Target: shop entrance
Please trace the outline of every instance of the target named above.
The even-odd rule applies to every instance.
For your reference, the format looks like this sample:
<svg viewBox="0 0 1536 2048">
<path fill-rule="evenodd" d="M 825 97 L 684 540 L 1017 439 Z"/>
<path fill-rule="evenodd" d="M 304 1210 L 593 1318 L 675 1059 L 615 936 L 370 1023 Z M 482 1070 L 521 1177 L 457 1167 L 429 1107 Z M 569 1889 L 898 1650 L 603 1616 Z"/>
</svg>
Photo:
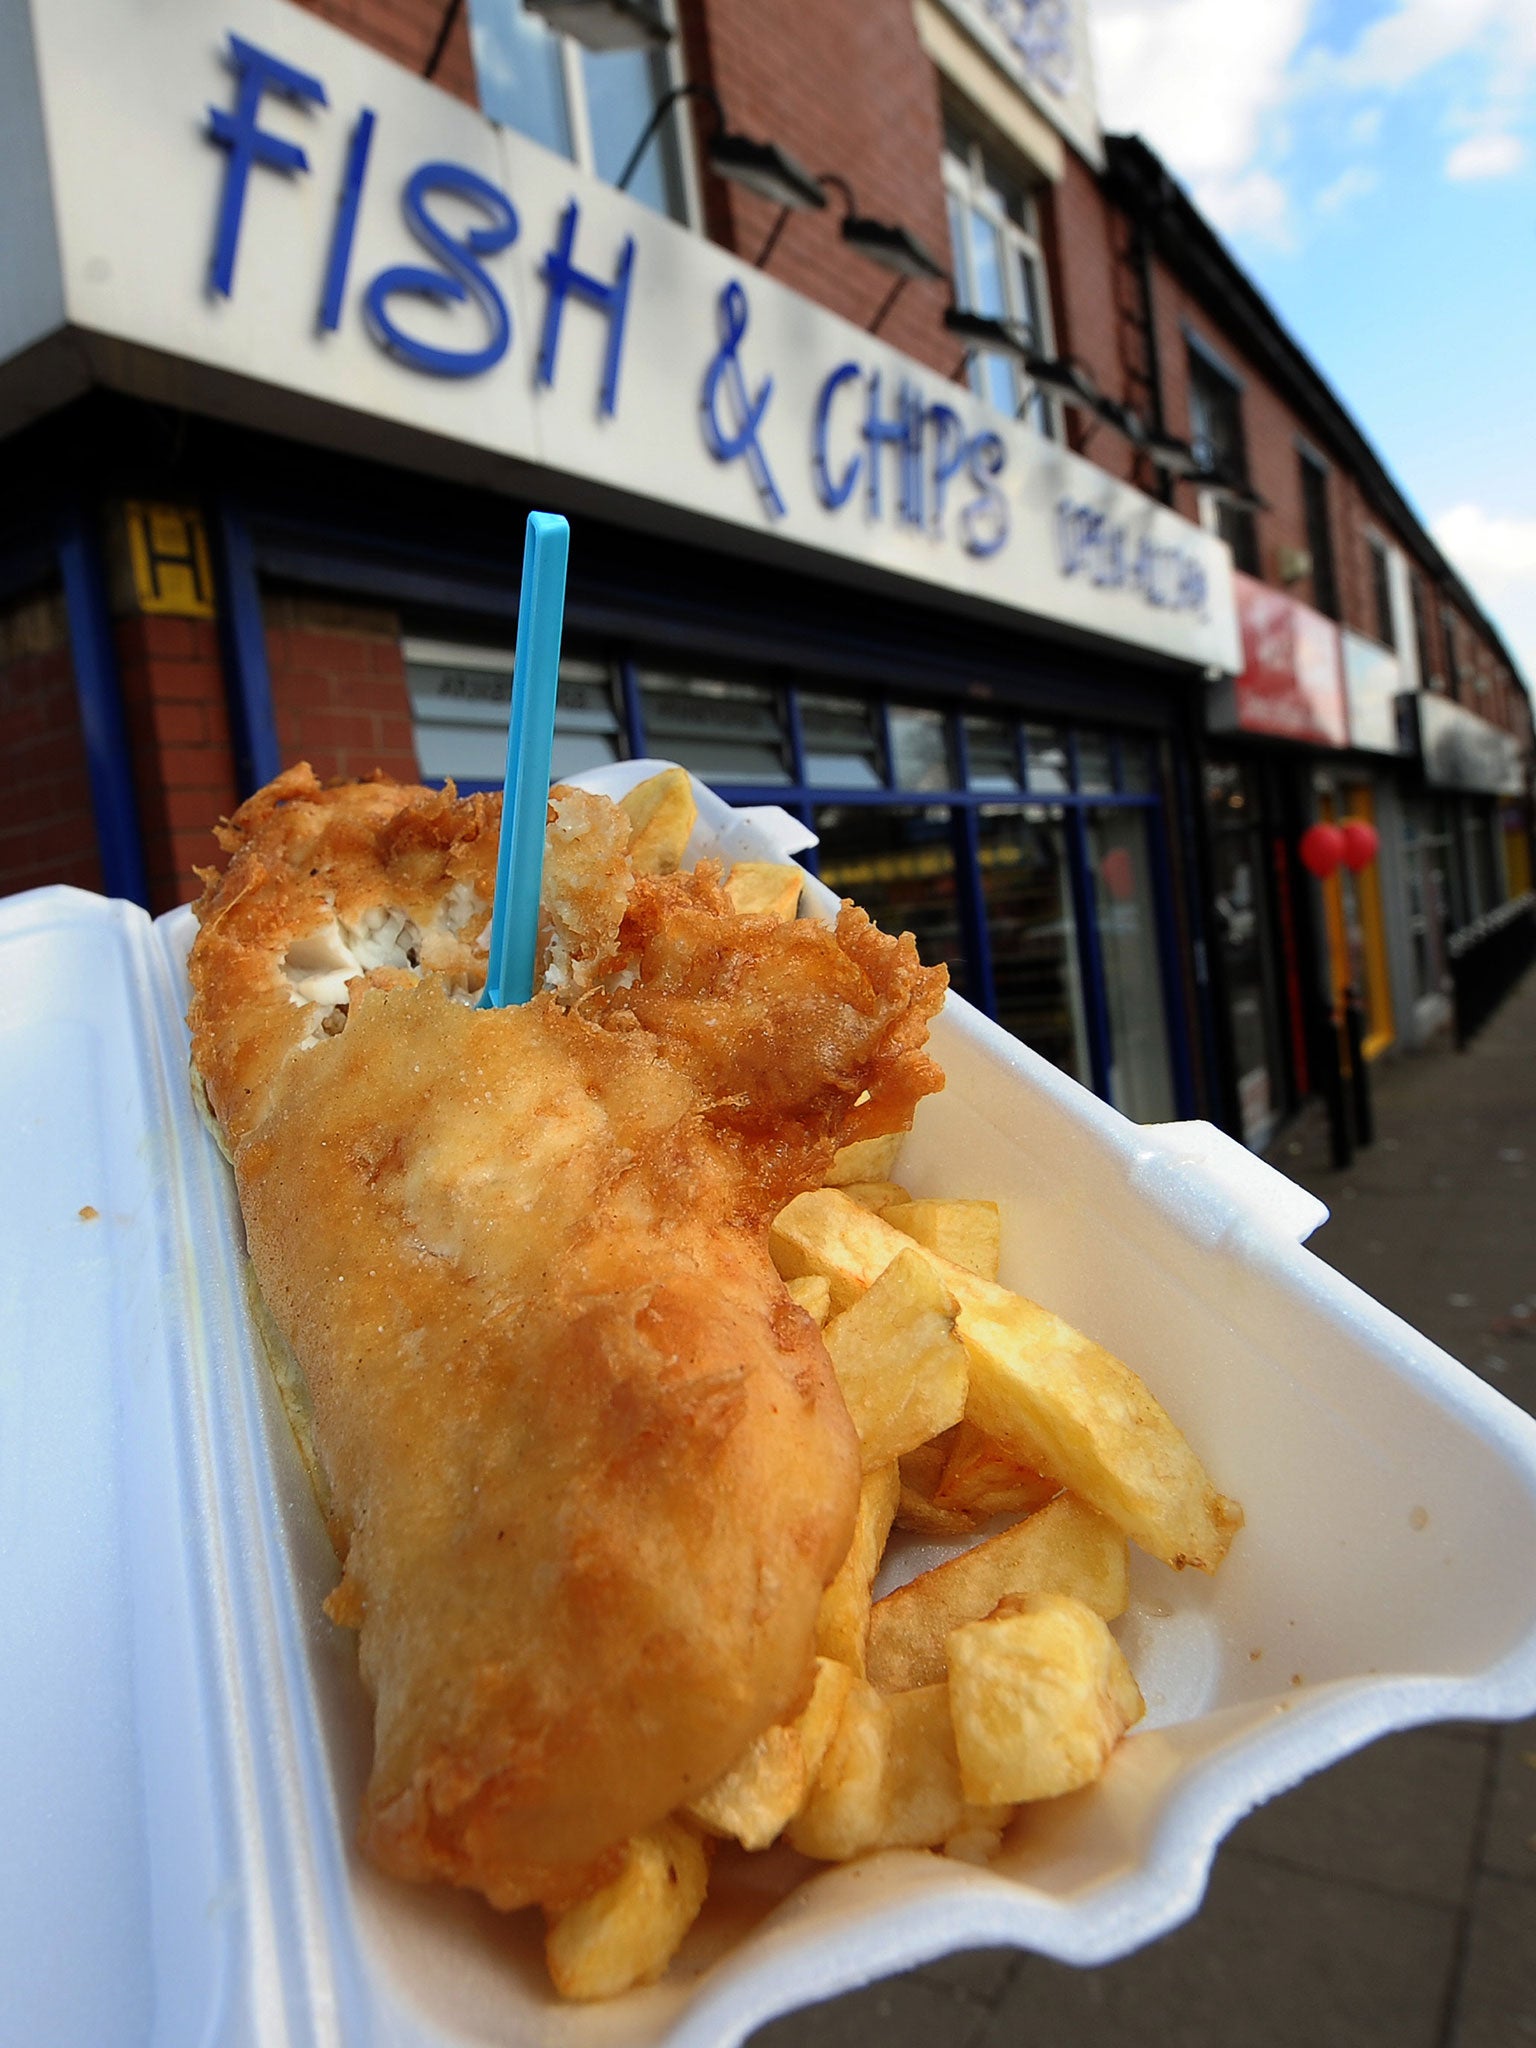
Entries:
<svg viewBox="0 0 1536 2048">
<path fill-rule="evenodd" d="M 1395 1026 L 1389 978 L 1384 921 L 1378 864 L 1374 861 L 1357 873 L 1342 865 L 1322 883 L 1331 990 L 1335 1008 L 1341 1015 L 1349 988 L 1357 990 L 1365 1011 L 1363 1051 L 1367 1060 L 1374 1060 L 1395 1042 Z M 1374 792 L 1368 782 L 1352 781 L 1339 786 L 1322 776 L 1318 777 L 1318 819 L 1331 824 L 1355 819 L 1375 828 Z"/>
<path fill-rule="evenodd" d="M 1305 1044 L 1289 881 L 1279 823 L 1266 805 L 1264 779 L 1253 761 L 1215 760 L 1206 764 L 1205 787 L 1211 834 L 1216 947 L 1229 1029 L 1241 1131 L 1245 1144 L 1262 1150 L 1293 1102 L 1288 1038 L 1298 1049 Z"/>
</svg>

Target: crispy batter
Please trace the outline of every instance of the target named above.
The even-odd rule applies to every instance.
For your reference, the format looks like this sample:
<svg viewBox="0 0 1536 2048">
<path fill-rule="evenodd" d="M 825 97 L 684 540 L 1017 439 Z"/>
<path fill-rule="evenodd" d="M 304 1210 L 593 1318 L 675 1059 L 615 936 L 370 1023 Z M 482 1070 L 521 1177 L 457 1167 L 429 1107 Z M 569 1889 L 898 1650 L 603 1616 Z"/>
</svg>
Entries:
<svg viewBox="0 0 1536 2048">
<path fill-rule="evenodd" d="M 498 823 L 497 803 L 375 783 L 324 790 L 296 769 L 241 808 L 225 834 L 229 870 L 208 877 L 191 964 L 194 1061 L 235 1166 L 252 1261 L 273 1316 L 304 1372 L 346 1573 L 329 1611 L 360 1631 L 361 1671 L 376 1701 L 376 1748 L 362 1838 L 386 1870 L 475 1886 L 500 1906 L 564 1902 L 607 1877 L 613 1849 L 707 1786 L 805 1692 L 820 1594 L 847 1549 L 858 1491 L 858 1450 L 815 1324 L 789 1299 L 766 1254 L 767 1221 L 786 1198 L 818 1182 L 839 1143 L 901 1125 L 942 1076 L 920 1049 L 945 979 L 848 907 L 833 929 L 734 913 L 714 872 L 633 878 L 605 800 L 557 791 L 546 866 L 548 988 L 519 1009 L 477 1010 Z"/>
</svg>

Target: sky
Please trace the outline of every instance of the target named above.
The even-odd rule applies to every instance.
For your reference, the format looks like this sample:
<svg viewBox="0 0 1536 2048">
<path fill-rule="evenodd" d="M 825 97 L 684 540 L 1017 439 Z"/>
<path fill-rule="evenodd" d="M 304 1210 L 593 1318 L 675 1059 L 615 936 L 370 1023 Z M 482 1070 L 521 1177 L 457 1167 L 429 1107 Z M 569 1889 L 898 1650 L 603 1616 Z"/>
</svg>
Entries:
<svg viewBox="0 0 1536 2048">
<path fill-rule="evenodd" d="M 1107 130 L 1142 134 L 1180 179 L 1349 410 L 1442 548 L 1488 611 L 1536 692 L 1536 0 L 1090 0 L 1100 113 Z"/>
</svg>

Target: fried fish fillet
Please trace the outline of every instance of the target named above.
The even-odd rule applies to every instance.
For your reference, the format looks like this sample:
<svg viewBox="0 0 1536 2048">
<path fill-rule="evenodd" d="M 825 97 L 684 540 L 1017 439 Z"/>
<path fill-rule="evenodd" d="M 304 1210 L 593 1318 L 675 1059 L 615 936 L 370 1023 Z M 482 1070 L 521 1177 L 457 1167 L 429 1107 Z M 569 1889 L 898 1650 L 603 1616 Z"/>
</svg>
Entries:
<svg viewBox="0 0 1536 2048">
<path fill-rule="evenodd" d="M 361 1824 L 366 1848 L 391 1873 L 474 1886 L 500 1907 L 567 1901 L 600 1879 L 624 1841 L 697 1795 L 807 1691 L 819 1598 L 850 1542 L 859 1486 L 859 1452 L 816 1326 L 790 1299 L 767 1256 L 767 1223 L 788 1198 L 819 1182 L 837 1144 L 905 1125 L 918 1098 L 943 1082 L 922 1048 L 945 978 L 846 905 L 835 927 L 734 913 L 714 871 L 636 878 L 627 862 L 628 820 L 604 798 L 554 791 L 545 868 L 544 987 L 527 1006 L 480 1011 L 499 804 L 378 782 L 323 789 L 301 768 L 254 796 L 223 830 L 228 869 L 207 875 L 190 967 L 194 1069 L 234 1166 L 254 1274 L 305 1379 L 343 1576 L 327 1611 L 359 1632 L 361 1671 L 376 1704 L 375 1753 Z"/>
</svg>

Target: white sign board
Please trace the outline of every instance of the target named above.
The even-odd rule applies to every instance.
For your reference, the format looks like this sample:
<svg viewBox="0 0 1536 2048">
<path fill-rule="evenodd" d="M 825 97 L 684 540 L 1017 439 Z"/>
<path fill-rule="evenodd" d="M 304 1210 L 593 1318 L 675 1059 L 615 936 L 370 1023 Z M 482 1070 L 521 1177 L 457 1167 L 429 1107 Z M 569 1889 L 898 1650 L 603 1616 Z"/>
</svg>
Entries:
<svg viewBox="0 0 1536 2048">
<path fill-rule="evenodd" d="M 1514 736 L 1441 696 L 1425 693 L 1417 698 L 1425 780 L 1431 787 L 1495 795 L 1520 795 L 1525 787 L 1519 743 Z"/>
<path fill-rule="evenodd" d="M 1207 667 L 1233 669 L 1238 651 L 1228 552 L 1217 540 L 913 361 L 282 0 L 31 1 L 38 104 L 48 143 L 65 354 L 108 384 L 275 430 L 825 572 L 841 565 Z M 37 247 L 0 215 L 0 274 Z"/>
<path fill-rule="evenodd" d="M 1400 661 L 1394 651 L 1344 628 L 1341 634 L 1350 744 L 1356 749 L 1395 755 L 1410 750 L 1398 711 L 1405 689 Z"/>
<path fill-rule="evenodd" d="M 1088 21 L 1088 0 L 944 0 L 944 5 L 1045 116 L 1090 163 L 1102 170 L 1105 161 L 1093 77 Z"/>
</svg>

